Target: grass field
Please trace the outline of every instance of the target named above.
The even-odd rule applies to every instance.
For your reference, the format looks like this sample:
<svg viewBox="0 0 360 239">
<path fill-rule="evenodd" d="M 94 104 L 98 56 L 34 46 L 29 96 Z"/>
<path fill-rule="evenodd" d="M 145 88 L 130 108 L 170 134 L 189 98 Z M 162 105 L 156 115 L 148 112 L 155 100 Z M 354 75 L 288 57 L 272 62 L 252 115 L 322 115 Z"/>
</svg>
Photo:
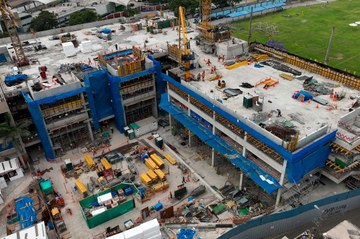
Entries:
<svg viewBox="0 0 360 239">
<path fill-rule="evenodd" d="M 272 35 L 271 39 L 282 42 L 288 51 L 306 58 L 312 59 L 323 63 L 332 28 L 335 27 L 335 32 L 332 43 L 328 65 L 360 75 L 360 25 L 351 28 L 348 24 L 360 21 L 360 0 L 338 0 L 333 2 L 289 9 L 277 13 L 273 13 L 263 16 L 253 18 L 253 26 L 266 24 L 275 26 L 278 30 L 278 34 Z M 233 36 L 244 39 L 248 39 L 249 20 L 232 23 L 231 27 Z M 253 30 L 251 41 L 256 41 L 265 43 L 270 39 L 266 32 L 258 30 Z"/>
</svg>

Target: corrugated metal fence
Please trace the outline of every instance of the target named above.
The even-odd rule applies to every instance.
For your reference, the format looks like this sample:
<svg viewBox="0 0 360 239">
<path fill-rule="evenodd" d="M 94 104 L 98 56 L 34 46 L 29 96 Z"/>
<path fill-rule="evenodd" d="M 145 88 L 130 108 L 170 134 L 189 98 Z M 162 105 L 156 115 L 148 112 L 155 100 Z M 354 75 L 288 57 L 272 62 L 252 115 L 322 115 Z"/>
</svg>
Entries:
<svg viewBox="0 0 360 239">
<path fill-rule="evenodd" d="M 310 203 L 288 211 L 276 213 L 255 219 L 239 226 L 231 230 L 219 237 L 219 239 L 250 239 L 265 238 L 278 235 L 295 229 L 306 224 L 312 223 L 314 220 L 325 219 L 336 214 L 345 212 L 360 208 L 360 189 L 336 195 Z"/>
</svg>

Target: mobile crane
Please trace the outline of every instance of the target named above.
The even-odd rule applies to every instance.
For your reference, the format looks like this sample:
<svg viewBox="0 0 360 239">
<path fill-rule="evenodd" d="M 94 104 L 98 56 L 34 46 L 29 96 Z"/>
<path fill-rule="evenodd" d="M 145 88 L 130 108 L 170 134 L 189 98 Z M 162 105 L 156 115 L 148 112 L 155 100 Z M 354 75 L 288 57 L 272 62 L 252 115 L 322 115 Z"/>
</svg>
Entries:
<svg viewBox="0 0 360 239">
<path fill-rule="evenodd" d="M 4 24 L 9 35 L 12 43 L 13 48 L 15 52 L 16 58 L 16 64 L 20 67 L 29 65 L 29 61 L 26 56 L 23 49 L 22 44 L 16 29 L 19 25 L 19 18 L 15 16 L 10 7 L 7 5 L 6 0 L 0 0 L 0 10 Z"/>
</svg>

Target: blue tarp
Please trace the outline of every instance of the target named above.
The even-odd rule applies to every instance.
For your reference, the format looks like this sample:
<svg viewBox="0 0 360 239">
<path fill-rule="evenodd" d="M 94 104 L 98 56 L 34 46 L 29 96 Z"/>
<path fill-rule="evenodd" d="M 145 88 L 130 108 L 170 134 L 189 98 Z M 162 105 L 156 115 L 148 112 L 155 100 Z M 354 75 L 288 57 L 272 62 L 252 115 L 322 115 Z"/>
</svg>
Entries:
<svg viewBox="0 0 360 239">
<path fill-rule="evenodd" d="M 186 114 L 183 110 L 172 104 L 167 101 L 168 98 L 166 93 L 161 96 L 160 107 L 170 113 L 174 117 L 182 124 L 188 129 L 198 136 L 201 140 L 207 144 L 215 150 L 226 157 L 231 163 L 240 169 L 252 179 L 256 183 L 261 187 L 268 193 L 270 194 L 276 190 L 282 186 L 272 176 L 268 174 L 260 168 L 253 162 L 249 159 L 243 156 L 238 152 L 231 146 L 227 144 L 224 140 L 219 137 L 215 135 L 205 127 L 200 124 L 194 119 Z"/>
<path fill-rule="evenodd" d="M 307 101 L 313 99 L 313 95 L 310 93 L 306 91 L 302 90 L 298 92 L 293 95 L 293 98 L 297 99 L 300 95 L 304 95 L 304 101 Z"/>
<path fill-rule="evenodd" d="M 110 54 L 104 56 L 104 58 L 105 60 L 112 59 L 116 57 L 120 57 L 132 54 L 133 50 L 132 52 L 132 49 L 128 49 L 126 50 L 120 51 Z"/>
<path fill-rule="evenodd" d="M 22 197 L 17 198 L 15 204 L 15 208 L 19 219 L 20 225 L 20 229 L 23 229 L 31 226 L 35 223 L 37 222 L 37 216 L 36 211 L 33 205 L 34 201 L 33 199 L 25 196 L 20 196 Z"/>
<path fill-rule="evenodd" d="M 102 29 L 102 33 L 106 34 L 110 34 L 111 33 L 111 29 L 107 28 L 103 28 L 105 29 Z"/>
<path fill-rule="evenodd" d="M 8 86 L 12 86 L 27 80 L 28 78 L 28 76 L 24 74 L 19 74 L 15 75 L 10 75 L 5 77 L 5 84 Z"/>
<path fill-rule="evenodd" d="M 191 229 L 180 229 L 179 233 L 176 235 L 178 239 L 193 239 L 193 238 L 196 233 L 196 231 Z"/>
</svg>

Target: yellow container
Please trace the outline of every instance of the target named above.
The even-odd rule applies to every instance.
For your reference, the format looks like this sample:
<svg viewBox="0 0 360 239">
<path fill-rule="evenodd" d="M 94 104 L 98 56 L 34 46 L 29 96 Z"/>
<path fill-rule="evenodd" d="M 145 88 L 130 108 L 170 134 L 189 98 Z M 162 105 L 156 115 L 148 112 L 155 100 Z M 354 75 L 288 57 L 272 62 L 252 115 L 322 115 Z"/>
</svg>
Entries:
<svg viewBox="0 0 360 239">
<path fill-rule="evenodd" d="M 149 176 L 145 173 L 144 173 L 140 175 L 140 180 L 141 178 L 142 183 L 148 186 L 152 183 L 152 181 Z"/>
<path fill-rule="evenodd" d="M 86 195 L 87 193 L 87 189 L 84 184 L 79 180 L 81 179 L 76 179 L 75 181 L 75 185 L 78 190 L 81 194 Z"/>
<path fill-rule="evenodd" d="M 84 157 L 86 163 L 89 168 L 91 168 L 95 167 L 95 162 L 92 157 L 88 154 L 85 154 Z"/>
<path fill-rule="evenodd" d="M 158 176 L 153 170 L 149 169 L 146 174 L 151 178 L 153 182 L 157 181 L 158 180 Z"/>
<path fill-rule="evenodd" d="M 145 160 L 145 164 L 148 168 L 152 170 L 160 168 L 156 165 L 158 164 L 156 164 L 151 160 L 153 159 L 148 158 L 146 159 Z"/>
<path fill-rule="evenodd" d="M 106 158 L 102 158 L 101 160 L 101 164 L 102 164 L 105 170 L 111 169 L 112 167 L 110 163 L 108 162 Z"/>
<path fill-rule="evenodd" d="M 159 168 L 163 168 L 164 167 L 164 163 L 162 159 L 161 158 L 157 156 L 158 155 L 154 153 L 150 155 L 151 159 L 156 163 Z"/>
<path fill-rule="evenodd" d="M 170 164 L 175 165 L 177 162 L 174 158 L 167 153 L 164 154 L 164 155 L 166 159 Z"/>
<path fill-rule="evenodd" d="M 157 174 L 161 181 L 165 181 L 166 180 L 166 176 L 165 175 L 162 171 L 163 170 L 157 169 L 156 169 L 153 171 Z"/>
</svg>

